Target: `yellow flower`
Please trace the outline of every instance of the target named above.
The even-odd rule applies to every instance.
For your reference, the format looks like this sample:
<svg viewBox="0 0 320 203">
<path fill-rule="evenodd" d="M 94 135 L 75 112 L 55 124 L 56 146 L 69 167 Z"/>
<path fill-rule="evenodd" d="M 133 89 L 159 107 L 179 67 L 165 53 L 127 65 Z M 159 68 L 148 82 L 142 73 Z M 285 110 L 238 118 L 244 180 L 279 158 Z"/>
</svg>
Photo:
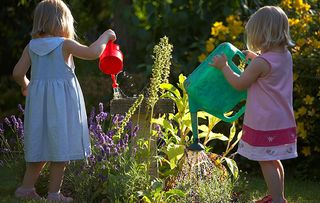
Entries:
<svg viewBox="0 0 320 203">
<path fill-rule="evenodd" d="M 306 104 L 308 105 L 312 105 L 314 100 L 314 97 L 313 97 L 309 95 L 308 95 L 303 99 Z"/>
<path fill-rule="evenodd" d="M 304 5 L 303 0 L 295 0 L 294 5 L 295 8 L 300 8 Z"/>
<path fill-rule="evenodd" d="M 295 25 L 299 24 L 299 19 L 291 18 L 289 18 L 288 20 L 289 22 L 290 27 L 291 26 L 295 26 Z"/>
<path fill-rule="evenodd" d="M 198 61 L 201 62 L 205 60 L 206 56 L 203 52 L 199 57 L 198 55 Z"/>
<path fill-rule="evenodd" d="M 315 109 L 312 109 L 308 111 L 308 115 L 310 116 L 314 116 L 316 112 L 315 113 Z"/>
<path fill-rule="evenodd" d="M 228 27 L 225 26 L 221 23 L 223 22 L 217 21 L 219 22 L 215 22 L 212 27 L 211 30 L 211 35 L 215 37 L 219 35 L 221 34 L 219 33 L 223 33 L 224 35 L 228 33 L 229 33 L 229 31 Z"/>
<path fill-rule="evenodd" d="M 224 26 L 223 25 L 222 22 L 218 21 L 214 23 L 211 29 L 211 35 L 214 36 L 218 36 L 218 35 L 220 31 L 219 32 L 220 27 Z"/>
<path fill-rule="evenodd" d="M 300 38 L 296 41 L 296 45 L 301 47 L 306 43 L 306 39 L 302 38 Z"/>
<path fill-rule="evenodd" d="M 228 24 L 232 24 L 235 19 L 235 16 L 233 15 L 229 15 L 226 19 L 226 20 Z"/>
<path fill-rule="evenodd" d="M 298 114 L 303 116 L 304 115 L 307 113 L 307 109 L 303 106 L 304 107 L 300 107 L 298 110 Z"/>
<path fill-rule="evenodd" d="M 206 50 L 207 52 L 211 52 L 215 47 L 213 43 L 212 42 L 208 40 L 206 43 Z"/>
<path fill-rule="evenodd" d="M 302 138 L 302 139 L 306 139 L 307 135 L 307 133 L 305 129 L 304 123 L 300 122 L 297 123 L 298 136 Z"/>
<path fill-rule="evenodd" d="M 291 0 L 282 0 L 281 4 L 282 6 L 282 7 L 290 9 L 292 8 L 291 3 L 292 3 Z"/>
<path fill-rule="evenodd" d="M 311 149 L 308 145 L 307 147 L 303 147 L 301 151 L 304 156 L 308 156 L 311 155 Z"/>
</svg>

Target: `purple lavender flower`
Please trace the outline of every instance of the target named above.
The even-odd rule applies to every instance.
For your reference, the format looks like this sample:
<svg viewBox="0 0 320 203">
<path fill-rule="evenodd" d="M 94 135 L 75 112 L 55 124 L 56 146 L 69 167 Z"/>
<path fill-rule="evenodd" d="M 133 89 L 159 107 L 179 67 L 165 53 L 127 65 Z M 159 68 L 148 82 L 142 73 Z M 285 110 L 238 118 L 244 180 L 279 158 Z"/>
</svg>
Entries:
<svg viewBox="0 0 320 203">
<path fill-rule="evenodd" d="M 118 114 L 114 115 L 114 116 L 112 120 L 112 122 L 114 125 L 118 125 L 119 118 L 119 114 Z"/>
<path fill-rule="evenodd" d="M 129 138 L 129 136 L 126 132 L 124 140 L 126 144 L 127 142 L 128 144 Z"/>
<path fill-rule="evenodd" d="M 103 112 L 104 108 L 103 102 L 102 104 L 100 101 L 99 106 L 99 112 Z"/>
<path fill-rule="evenodd" d="M 17 131 L 18 134 L 20 139 L 21 137 L 21 140 L 24 136 L 24 125 L 20 117 L 19 119 L 18 117 L 17 122 L 18 124 Z"/>
<path fill-rule="evenodd" d="M 104 134 L 105 133 L 99 133 L 98 137 L 99 139 L 99 143 L 104 144 L 106 141 Z"/>
<path fill-rule="evenodd" d="M 90 126 L 94 125 L 95 110 L 95 109 L 93 106 L 92 109 L 90 113 L 89 120 L 89 122 L 88 122 Z"/>
<path fill-rule="evenodd" d="M 139 125 L 136 125 L 133 130 L 131 134 L 132 137 L 135 137 L 136 136 L 138 131 L 139 131 L 140 127 L 139 129 Z"/>
<path fill-rule="evenodd" d="M 24 110 L 21 104 L 18 104 L 18 110 L 23 114 L 24 114 Z"/>
<path fill-rule="evenodd" d="M 111 151 L 109 147 L 106 147 L 105 151 L 107 156 L 109 156 L 111 153 Z"/>
<path fill-rule="evenodd" d="M 4 134 L 4 130 L 3 123 L 0 123 L 0 135 L 3 135 Z"/>
<path fill-rule="evenodd" d="M 98 124 L 96 127 L 97 132 L 100 133 L 103 131 L 101 125 Z"/>
<path fill-rule="evenodd" d="M 12 125 L 10 121 L 7 117 L 5 117 L 4 122 L 10 127 L 12 127 Z"/>
</svg>

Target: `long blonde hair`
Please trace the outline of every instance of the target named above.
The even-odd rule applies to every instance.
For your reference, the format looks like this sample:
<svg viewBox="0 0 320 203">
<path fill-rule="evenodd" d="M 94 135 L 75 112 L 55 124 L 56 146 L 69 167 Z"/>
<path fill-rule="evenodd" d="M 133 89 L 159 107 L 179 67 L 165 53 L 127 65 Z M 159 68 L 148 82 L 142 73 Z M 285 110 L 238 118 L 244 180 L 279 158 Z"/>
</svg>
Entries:
<svg viewBox="0 0 320 203">
<path fill-rule="evenodd" d="M 33 27 L 31 34 L 32 38 L 37 38 L 48 35 L 57 36 L 73 39 L 76 37 L 74 26 L 74 19 L 68 6 L 61 0 L 42 0 L 36 7 L 34 12 Z"/>
<path fill-rule="evenodd" d="M 274 46 L 293 46 L 294 44 L 291 39 L 289 31 L 289 27 L 288 18 L 284 11 L 280 7 L 274 6 L 264 6 L 254 13 L 249 19 L 245 27 L 247 36 L 247 46 L 249 50 L 254 51 L 261 51 L 261 50 L 265 51 Z"/>
</svg>

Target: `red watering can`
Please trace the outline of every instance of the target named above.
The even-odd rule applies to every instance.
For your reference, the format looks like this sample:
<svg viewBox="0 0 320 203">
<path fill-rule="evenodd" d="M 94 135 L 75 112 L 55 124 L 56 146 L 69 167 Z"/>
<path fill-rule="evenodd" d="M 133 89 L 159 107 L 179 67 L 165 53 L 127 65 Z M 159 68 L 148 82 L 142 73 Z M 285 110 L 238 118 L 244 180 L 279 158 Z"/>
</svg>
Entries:
<svg viewBox="0 0 320 203">
<path fill-rule="evenodd" d="M 102 72 L 111 76 L 113 82 L 112 87 L 117 89 L 118 85 L 116 81 L 116 75 L 122 71 L 123 67 L 123 55 L 118 44 L 115 44 L 111 39 L 107 44 L 105 49 L 99 59 L 99 67 Z"/>
</svg>

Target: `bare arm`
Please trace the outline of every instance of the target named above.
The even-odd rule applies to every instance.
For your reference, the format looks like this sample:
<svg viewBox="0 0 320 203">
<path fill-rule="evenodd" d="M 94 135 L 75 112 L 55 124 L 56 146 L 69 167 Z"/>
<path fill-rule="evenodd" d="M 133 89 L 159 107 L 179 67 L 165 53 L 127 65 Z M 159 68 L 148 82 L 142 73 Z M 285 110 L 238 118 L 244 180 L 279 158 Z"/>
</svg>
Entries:
<svg viewBox="0 0 320 203">
<path fill-rule="evenodd" d="M 14 68 L 12 75 L 15 81 L 21 86 L 22 93 L 25 97 L 27 94 L 27 88 L 29 83 L 29 79 L 26 76 L 26 74 L 29 68 L 30 68 L 31 62 L 28 50 L 29 48 L 28 44 L 24 49 L 22 55 L 17 63 Z"/>
<path fill-rule="evenodd" d="M 105 31 L 98 39 L 89 46 L 83 45 L 74 40 L 67 39 L 64 43 L 63 48 L 65 59 L 66 57 L 67 59 L 70 54 L 76 57 L 87 60 L 92 60 L 98 58 L 102 53 L 105 47 L 107 42 L 110 40 L 114 40 L 116 39 L 116 35 L 113 31 L 109 29 L 110 30 Z"/>
<path fill-rule="evenodd" d="M 265 76 L 270 70 L 269 64 L 264 60 L 261 58 L 255 58 L 248 66 L 241 75 L 234 73 L 227 63 L 226 56 L 224 55 L 222 56 L 216 56 L 212 65 L 213 66 L 221 70 L 227 80 L 234 88 L 238 90 L 242 90 L 246 89 L 254 82 L 259 78 L 257 77 Z"/>
</svg>

